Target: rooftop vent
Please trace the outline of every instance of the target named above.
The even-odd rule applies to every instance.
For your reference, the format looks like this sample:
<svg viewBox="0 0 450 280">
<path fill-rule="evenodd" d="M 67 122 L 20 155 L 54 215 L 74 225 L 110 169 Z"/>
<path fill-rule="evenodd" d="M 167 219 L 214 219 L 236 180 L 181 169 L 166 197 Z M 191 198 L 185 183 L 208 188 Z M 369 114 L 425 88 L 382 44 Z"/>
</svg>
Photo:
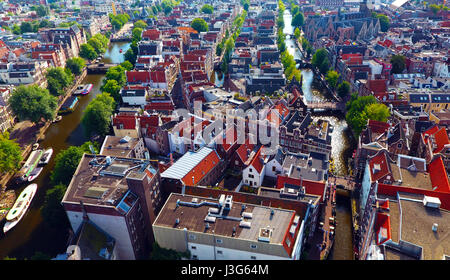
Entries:
<svg viewBox="0 0 450 280">
<path fill-rule="evenodd" d="M 270 241 L 272 234 L 272 228 L 271 230 L 269 226 L 266 228 L 260 228 L 258 239 L 258 241 L 267 242 L 271 243 L 270 242 Z"/>
<path fill-rule="evenodd" d="M 250 219 L 252 219 L 252 213 L 248 212 L 243 212 L 242 215 L 242 217 Z"/>
<path fill-rule="evenodd" d="M 180 223 L 180 219 L 178 218 L 176 218 L 175 221 L 175 225 L 178 225 Z"/>
<path fill-rule="evenodd" d="M 239 225 L 240 227 L 251 228 L 251 222 L 241 221 Z"/>
<path fill-rule="evenodd" d="M 436 223 L 435 222 L 432 226 L 432 230 L 433 232 L 437 232 L 438 228 L 438 224 Z"/>
<path fill-rule="evenodd" d="M 215 223 L 216 219 L 216 217 L 211 216 L 207 215 L 205 218 L 205 221 L 208 222 Z"/>
<path fill-rule="evenodd" d="M 424 196 L 423 203 L 425 207 L 436 208 L 440 208 L 441 203 L 440 199 L 436 197 Z"/>
</svg>

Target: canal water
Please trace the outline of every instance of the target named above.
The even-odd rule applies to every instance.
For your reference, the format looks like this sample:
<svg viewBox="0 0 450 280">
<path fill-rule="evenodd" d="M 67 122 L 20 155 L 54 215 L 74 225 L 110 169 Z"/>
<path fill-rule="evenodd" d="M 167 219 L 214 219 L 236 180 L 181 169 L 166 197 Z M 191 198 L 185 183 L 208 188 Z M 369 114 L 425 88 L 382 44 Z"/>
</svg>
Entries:
<svg viewBox="0 0 450 280">
<path fill-rule="evenodd" d="M 52 124 L 47 131 L 45 135 L 45 139 L 40 143 L 40 147 L 44 149 L 52 147 L 54 151 L 51 161 L 45 167 L 40 175 L 34 182 L 38 184 L 38 191 L 35 196 L 29 211 L 16 227 L 5 235 L 0 230 L 0 260 L 7 256 L 19 259 L 30 258 L 36 252 L 42 252 L 52 257 L 56 257 L 56 254 L 64 252 L 67 240 L 69 236 L 68 231 L 57 230 L 50 228 L 43 221 L 40 211 L 41 206 L 43 205 L 46 191 L 52 187 L 50 183 L 50 175 L 55 163 L 55 156 L 62 150 L 74 145 L 78 146 L 89 140 L 85 136 L 83 126 L 80 121 L 84 110 L 89 103 L 96 95 L 100 93 L 100 89 L 104 75 L 98 75 L 88 74 L 83 81 L 84 84 L 93 84 L 93 89 L 88 95 L 79 97 L 79 103 L 73 112 L 64 116 L 60 122 Z M 113 42 L 110 45 L 102 61 L 106 63 L 120 63 L 124 61 L 124 54 L 131 44 L 124 42 Z M 16 189 L 16 193 L 19 194 L 27 184 L 25 184 Z"/>
<path fill-rule="evenodd" d="M 337 224 L 336 229 L 336 237 L 334 245 L 328 258 L 338 260 L 353 259 L 352 244 L 352 229 L 350 200 L 346 193 L 337 192 L 336 201 L 336 220 Z M 347 163 L 354 145 L 353 141 L 349 136 L 348 126 L 343 115 L 323 115 L 315 114 L 313 117 L 314 121 L 321 119 L 329 121 L 334 128 L 331 134 L 332 138 L 332 148 L 331 157 L 334 161 L 336 174 L 341 175 L 348 175 L 348 170 Z M 314 73 L 308 69 L 300 69 L 302 74 L 302 89 L 305 103 L 330 101 L 325 95 L 319 84 L 314 81 Z M 290 11 L 286 9 L 283 16 L 284 23 L 283 33 L 286 34 L 285 44 L 288 51 L 296 59 L 302 59 L 303 57 L 295 42 L 295 37 L 292 36 L 294 29 L 291 24 L 292 18 Z"/>
</svg>

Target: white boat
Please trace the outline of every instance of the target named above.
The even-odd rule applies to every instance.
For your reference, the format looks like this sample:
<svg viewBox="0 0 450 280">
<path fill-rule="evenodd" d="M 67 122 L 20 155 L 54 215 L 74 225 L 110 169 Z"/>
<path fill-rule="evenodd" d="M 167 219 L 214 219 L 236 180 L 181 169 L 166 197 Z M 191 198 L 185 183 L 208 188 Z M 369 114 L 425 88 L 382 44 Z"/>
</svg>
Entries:
<svg viewBox="0 0 450 280">
<path fill-rule="evenodd" d="M 28 181 L 31 182 L 39 176 L 43 169 L 43 167 L 36 167 L 30 174 L 27 178 Z"/>
<path fill-rule="evenodd" d="M 43 154 L 43 150 L 35 150 L 34 152 L 33 150 L 27 160 L 23 166 L 20 171 L 22 181 L 27 181 L 27 178 L 33 170 L 38 164 Z"/>
<path fill-rule="evenodd" d="M 49 162 L 51 158 L 53 153 L 53 149 L 51 148 L 50 148 L 46 150 L 45 151 L 42 156 L 39 162 L 40 166 L 41 165 L 49 164 L 47 163 Z"/>
<path fill-rule="evenodd" d="M 6 217 L 7 222 L 5 224 L 3 228 L 4 233 L 12 229 L 23 217 L 27 211 L 35 194 L 37 190 L 37 184 L 31 184 L 25 188 L 20 194 L 11 209 L 8 213 Z"/>
<path fill-rule="evenodd" d="M 34 151 L 38 149 L 39 148 L 39 144 L 38 143 L 34 143 L 36 144 L 33 144 L 32 149 Z"/>
</svg>

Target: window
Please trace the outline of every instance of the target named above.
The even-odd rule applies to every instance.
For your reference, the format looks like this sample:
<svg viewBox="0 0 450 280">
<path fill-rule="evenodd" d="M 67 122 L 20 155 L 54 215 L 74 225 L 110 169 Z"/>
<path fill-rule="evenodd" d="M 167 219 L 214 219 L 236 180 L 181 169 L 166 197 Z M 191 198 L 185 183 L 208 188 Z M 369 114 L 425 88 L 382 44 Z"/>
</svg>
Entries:
<svg viewBox="0 0 450 280">
<path fill-rule="evenodd" d="M 191 246 L 191 249 L 196 250 L 197 249 L 196 246 Z"/>
<path fill-rule="evenodd" d="M 276 170 L 276 166 L 273 166 L 272 169 L 273 172 L 277 171 Z"/>
<path fill-rule="evenodd" d="M 194 240 L 196 239 L 196 236 L 193 234 L 189 234 L 189 239 Z"/>
<path fill-rule="evenodd" d="M 400 149 L 402 148 L 402 144 L 400 142 L 398 145 L 399 150 Z"/>
<path fill-rule="evenodd" d="M 223 254 L 223 251 L 219 250 L 218 249 L 217 254 Z"/>
<path fill-rule="evenodd" d="M 257 245 L 256 244 L 252 244 L 249 246 L 253 249 L 257 249 Z"/>
<path fill-rule="evenodd" d="M 198 256 L 197 255 L 193 255 L 192 258 L 192 259 L 197 260 L 198 258 Z"/>
<path fill-rule="evenodd" d="M 220 244 L 224 242 L 220 239 L 216 239 L 216 243 L 219 243 Z"/>
<path fill-rule="evenodd" d="M 256 256 L 251 256 L 251 260 L 256 260 Z"/>
</svg>

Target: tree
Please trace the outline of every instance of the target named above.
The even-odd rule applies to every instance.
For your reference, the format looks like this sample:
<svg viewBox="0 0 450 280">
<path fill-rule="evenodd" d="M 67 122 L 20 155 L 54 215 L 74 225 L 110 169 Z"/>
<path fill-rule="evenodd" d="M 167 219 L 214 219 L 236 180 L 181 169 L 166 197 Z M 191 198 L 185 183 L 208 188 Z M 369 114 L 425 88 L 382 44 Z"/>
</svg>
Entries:
<svg viewBox="0 0 450 280">
<path fill-rule="evenodd" d="M 138 20 L 138 21 L 134 23 L 134 28 L 138 28 L 145 29 L 147 27 L 147 23 L 142 20 Z"/>
<path fill-rule="evenodd" d="M 73 74 L 78 76 L 79 75 L 81 74 L 83 70 L 86 65 L 85 60 L 79 57 L 73 57 L 75 58 L 68 59 L 66 62 L 66 68 L 70 70 Z"/>
<path fill-rule="evenodd" d="M 132 48 L 130 48 L 125 52 L 124 56 L 125 60 L 131 62 L 133 65 L 136 62 L 137 56 L 134 52 Z"/>
<path fill-rule="evenodd" d="M 106 51 L 101 42 L 97 39 L 93 37 L 87 41 L 87 44 L 91 45 L 94 48 L 97 55 L 100 54 L 104 53 Z"/>
<path fill-rule="evenodd" d="M 206 32 L 210 29 L 208 29 L 208 25 L 205 20 L 200 18 L 197 18 L 193 20 L 191 24 L 191 27 L 196 30 L 196 31 L 200 33 L 201 32 Z"/>
<path fill-rule="evenodd" d="M 301 32 L 299 28 L 297 28 L 299 27 L 295 28 L 294 35 L 296 39 L 299 39 L 301 35 Z"/>
<path fill-rule="evenodd" d="M 359 97 L 355 92 L 350 100 L 347 105 L 348 110 L 346 115 L 346 119 L 348 123 L 353 129 L 357 137 L 366 126 L 369 119 L 373 120 L 382 121 L 386 122 L 390 114 L 389 109 L 384 104 L 378 103 L 374 96 L 365 96 Z"/>
<path fill-rule="evenodd" d="M 117 66 L 116 66 L 109 68 L 105 76 L 107 78 L 104 81 L 105 84 L 107 81 L 108 80 L 116 80 L 120 87 L 124 86 L 126 83 L 126 79 L 125 70 L 126 69 L 119 65 Z"/>
<path fill-rule="evenodd" d="M 160 247 L 157 243 L 158 242 L 154 242 L 152 246 L 153 246 L 153 249 L 151 253 L 150 258 L 152 260 L 182 260 L 180 259 L 185 258 L 189 259 L 190 257 L 190 251 L 189 251 L 182 253 L 176 251 L 172 249 L 168 249 Z"/>
<path fill-rule="evenodd" d="M 428 9 L 432 11 L 434 15 L 438 15 L 437 14 L 440 10 L 440 6 L 435 4 L 431 4 L 427 7 L 430 8 Z"/>
<path fill-rule="evenodd" d="M 133 69 L 133 65 L 130 61 L 126 60 L 119 65 L 121 66 L 127 71 L 129 71 Z"/>
<path fill-rule="evenodd" d="M 303 26 L 304 22 L 304 18 L 303 13 L 300 12 L 298 13 L 293 17 L 292 22 L 292 26 L 299 27 Z"/>
<path fill-rule="evenodd" d="M 48 70 L 46 74 L 47 81 L 48 83 L 47 88 L 52 95 L 56 96 L 63 95 L 65 94 L 64 89 L 68 87 L 73 81 L 73 79 L 63 68 L 57 67 L 53 67 Z"/>
<path fill-rule="evenodd" d="M 208 14 L 212 14 L 214 10 L 213 6 L 209 5 L 210 4 L 207 4 L 203 5 L 200 11 L 203 13 Z"/>
<path fill-rule="evenodd" d="M 89 44 L 82 44 L 80 48 L 80 54 L 79 52 L 80 57 L 85 58 L 83 59 L 91 60 L 95 59 L 98 55 L 95 49 Z"/>
<path fill-rule="evenodd" d="M 13 34 L 17 35 L 21 34 L 21 30 L 20 26 L 19 26 L 16 24 L 14 24 L 12 30 Z"/>
<path fill-rule="evenodd" d="M 329 62 L 327 56 L 328 58 L 328 52 L 323 48 L 320 49 L 319 48 L 313 56 L 311 61 L 312 65 L 319 68 L 319 69 L 323 74 L 327 72 L 329 67 Z"/>
<path fill-rule="evenodd" d="M 44 203 L 41 209 L 41 213 L 45 222 L 49 224 L 52 227 L 58 228 L 62 226 L 68 224 L 67 216 L 64 209 L 61 205 L 61 202 L 67 189 L 66 185 L 62 184 L 57 184 L 57 185 L 46 191 Z M 81 159 L 81 155 L 80 157 L 78 153 L 74 162 L 78 160 L 77 165 Z M 81 150 L 77 147 L 70 147 L 79 150 Z M 73 174 L 69 177 L 72 178 Z M 75 172 L 76 166 L 73 172 Z"/>
<path fill-rule="evenodd" d="M 55 111 L 57 107 L 57 98 L 49 94 L 48 90 L 41 88 L 37 85 L 33 85 L 27 86 L 21 85 L 14 90 L 9 100 L 10 105 L 12 110 L 17 117 L 21 120 L 29 120 L 34 123 L 39 122 L 42 118 L 46 120 L 53 120 L 55 115 Z"/>
<path fill-rule="evenodd" d="M 121 98 L 120 93 L 121 87 L 117 82 L 116 80 L 108 80 L 101 88 L 102 91 L 105 92 L 109 93 L 114 99 L 117 103 L 120 103 Z"/>
<path fill-rule="evenodd" d="M 394 74 L 399 74 L 403 72 L 406 66 L 405 57 L 401 55 L 393 55 L 390 61 L 392 65 L 392 68 L 391 73 Z"/>
<path fill-rule="evenodd" d="M 5 173 L 18 170 L 20 167 L 20 162 L 22 161 L 21 150 L 20 146 L 15 141 L 10 139 L 8 131 L 0 134 L 0 172 Z"/>
<path fill-rule="evenodd" d="M 83 150 L 76 146 L 72 146 L 67 149 L 61 151 L 56 155 L 55 162 L 55 166 L 51 173 L 51 182 L 55 185 L 61 184 L 67 186 L 70 182 L 76 170 L 83 154 Z"/>
<path fill-rule="evenodd" d="M 329 70 L 326 75 L 326 80 L 332 89 L 335 89 L 340 75 L 335 71 L 333 70 Z"/>
<path fill-rule="evenodd" d="M 338 86 L 337 91 L 338 95 L 343 98 L 343 97 L 347 96 L 350 92 L 350 83 L 346 82 L 348 81 L 344 81 Z"/>
<path fill-rule="evenodd" d="M 378 14 L 377 17 L 379 19 L 380 23 L 380 28 L 382 32 L 387 32 L 390 26 L 390 21 L 388 17 L 386 15 L 382 14 Z"/>
<path fill-rule="evenodd" d="M 45 6 L 41 5 L 40 5 L 36 8 L 36 12 L 39 17 L 43 17 L 48 15 L 49 13 L 49 8 Z"/>
<path fill-rule="evenodd" d="M 142 35 L 143 29 L 141 28 L 134 28 L 132 31 L 132 40 L 135 41 L 139 41 L 143 38 L 141 37 Z"/>
<path fill-rule="evenodd" d="M 22 22 L 20 26 L 20 32 L 21 34 L 29 32 L 33 32 L 33 27 L 31 23 L 29 22 Z"/>
<path fill-rule="evenodd" d="M 114 109 L 112 105 L 115 104 L 114 99 L 106 92 L 99 95 L 93 100 L 89 104 L 84 112 L 82 119 L 82 122 L 85 128 L 86 135 L 91 136 L 95 135 L 99 135 L 103 136 L 110 132 L 110 118 L 112 114 Z"/>
</svg>

